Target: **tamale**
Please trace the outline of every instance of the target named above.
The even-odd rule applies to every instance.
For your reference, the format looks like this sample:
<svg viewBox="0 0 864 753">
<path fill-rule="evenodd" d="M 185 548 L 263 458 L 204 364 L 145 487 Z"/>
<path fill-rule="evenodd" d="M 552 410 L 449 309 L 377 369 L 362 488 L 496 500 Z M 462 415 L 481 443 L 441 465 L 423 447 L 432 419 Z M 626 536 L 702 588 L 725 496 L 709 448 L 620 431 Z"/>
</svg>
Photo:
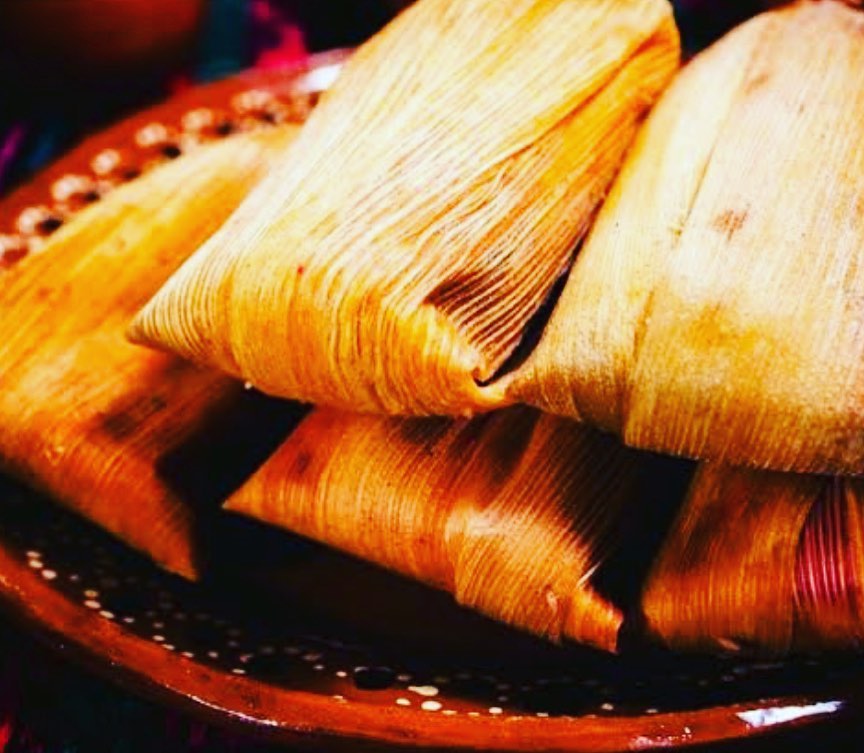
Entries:
<svg viewBox="0 0 864 753">
<path fill-rule="evenodd" d="M 784 654 L 791 646 L 794 624 L 795 563 L 798 541 L 818 484 L 810 477 L 798 477 L 705 464 L 700 467 L 677 520 L 649 576 L 643 602 L 648 628 L 673 647 L 714 651 L 754 646 Z"/>
<path fill-rule="evenodd" d="M 555 640 L 567 639 L 614 651 L 622 614 L 591 587 L 591 575 L 612 546 L 616 521 L 635 496 L 638 460 L 614 439 L 570 421 L 517 407 L 469 419 L 379 417 L 319 409 L 307 416 L 274 455 L 229 499 L 225 507 L 316 540 L 449 592 L 462 604 L 499 620 Z"/>
<path fill-rule="evenodd" d="M 862 510 L 864 487 L 856 480 L 746 470 L 706 464 L 697 473 L 687 498 L 650 573 L 643 596 L 643 608 L 649 632 L 674 649 L 782 655 L 791 651 L 860 647 L 864 634 Z"/>
<path fill-rule="evenodd" d="M 570 264 L 574 247 L 585 233 L 644 113 L 677 68 L 680 45 L 669 5 L 663 0 L 420 0 L 359 49 L 311 117 L 299 139 L 225 225 L 192 257 L 137 317 L 130 337 L 246 379 L 266 393 L 362 412 L 462 415 L 503 404 L 507 399 L 494 377 L 517 347 L 531 319 Z"/>
<path fill-rule="evenodd" d="M 864 15 L 840 2 L 803 2 L 756 16 L 694 59 L 665 93 L 643 128 L 578 258 L 544 336 L 511 389 L 513 396 L 547 410 L 585 418 L 622 434 L 627 445 L 746 466 L 805 472 L 856 474 L 864 473 L 864 329 L 861 325 L 864 284 L 861 237 L 864 230 L 864 143 L 857 127 L 864 119 L 864 93 L 855 73 L 864 67 Z"/>
<path fill-rule="evenodd" d="M 0 466 L 33 484 L 67 507 L 92 520 L 171 571 L 192 577 L 196 571 L 191 539 L 192 512 L 156 467 L 210 415 L 235 400 L 243 387 L 221 375 L 204 371 L 173 357 L 129 344 L 123 336 L 130 317 L 166 278 L 218 226 L 264 172 L 269 155 L 282 150 L 298 129 L 288 125 L 204 146 L 177 161 L 155 169 L 77 213 L 48 239 L 42 249 L 0 273 Z"/>
</svg>

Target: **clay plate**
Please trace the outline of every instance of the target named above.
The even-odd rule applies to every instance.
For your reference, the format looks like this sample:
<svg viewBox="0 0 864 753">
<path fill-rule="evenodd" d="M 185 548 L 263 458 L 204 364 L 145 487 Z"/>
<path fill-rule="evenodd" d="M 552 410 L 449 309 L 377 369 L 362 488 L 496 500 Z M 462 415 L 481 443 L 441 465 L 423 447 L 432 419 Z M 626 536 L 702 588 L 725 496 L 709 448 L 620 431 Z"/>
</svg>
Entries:
<svg viewBox="0 0 864 753">
<path fill-rule="evenodd" d="M 194 585 L 162 572 L 106 535 L 7 479 L 0 478 L 0 597 L 9 614 L 25 622 L 50 645 L 134 691 L 215 722 L 281 742 L 358 749 L 406 747 L 500 750 L 615 751 L 736 740 L 854 718 L 861 713 L 861 660 L 826 657 L 777 662 L 647 655 L 608 657 L 576 649 L 550 647 L 455 608 L 447 598 L 311 544 L 214 512 L 209 537 L 217 562 L 206 582 Z M 118 180 L 133 180 L 146 159 L 183 159 L 170 143 L 140 145 L 140 130 L 154 123 L 181 129 L 184 114 L 204 106 L 229 115 L 211 137 L 228 139 L 241 118 L 269 121 L 302 117 L 336 72 L 344 53 L 313 57 L 307 67 L 243 75 L 195 89 L 93 137 L 0 204 L 0 228 L 10 253 L 21 253 L 57 226 L 51 190 L 68 174 L 101 179 L 95 157 L 111 149 L 130 167 Z M 41 212 L 22 235 L 13 223 L 28 207 Z M 272 93 L 276 99 L 256 110 L 256 95 L 242 96 L 248 91 Z"/>
</svg>

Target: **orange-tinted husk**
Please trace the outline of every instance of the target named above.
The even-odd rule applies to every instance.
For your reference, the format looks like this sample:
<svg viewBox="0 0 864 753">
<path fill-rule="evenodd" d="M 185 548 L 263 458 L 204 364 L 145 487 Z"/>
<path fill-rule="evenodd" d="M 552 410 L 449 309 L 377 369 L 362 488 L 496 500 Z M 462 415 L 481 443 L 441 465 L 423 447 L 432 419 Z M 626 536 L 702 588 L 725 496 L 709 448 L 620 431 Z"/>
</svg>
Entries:
<svg viewBox="0 0 864 753">
<path fill-rule="evenodd" d="M 614 651 L 621 620 L 620 611 L 597 593 L 590 583 L 591 575 L 608 551 L 614 523 L 637 494 L 635 482 L 638 459 L 614 440 L 566 419 L 544 415 L 528 408 L 512 408 L 471 419 L 409 419 L 354 415 L 321 408 L 310 415 L 248 482 L 229 499 L 227 508 L 306 536 L 452 593 L 458 602 L 504 622 L 555 640 L 569 639 Z"/>
<path fill-rule="evenodd" d="M 204 371 L 177 358 L 128 344 L 123 335 L 130 317 L 167 277 L 218 226 L 265 171 L 268 155 L 287 146 L 297 127 L 287 126 L 257 134 L 240 136 L 206 147 L 118 188 L 74 216 L 48 240 L 41 251 L 0 272 L 0 462 L 5 470 L 22 478 L 176 573 L 194 578 L 197 567 L 193 542 L 194 512 L 161 469 L 193 436 L 242 402 L 242 386 L 217 373 Z"/>
</svg>

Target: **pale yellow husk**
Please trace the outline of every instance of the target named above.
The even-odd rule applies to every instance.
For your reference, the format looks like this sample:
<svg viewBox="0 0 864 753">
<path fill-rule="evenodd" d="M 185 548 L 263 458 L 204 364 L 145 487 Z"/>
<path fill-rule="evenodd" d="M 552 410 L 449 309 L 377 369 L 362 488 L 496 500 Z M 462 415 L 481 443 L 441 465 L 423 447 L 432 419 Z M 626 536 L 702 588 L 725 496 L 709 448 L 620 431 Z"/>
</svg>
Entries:
<svg viewBox="0 0 864 753">
<path fill-rule="evenodd" d="M 0 466 L 34 484 L 67 507 L 92 520 L 170 570 L 192 577 L 196 571 L 192 539 L 193 513 L 157 471 L 158 462 L 194 432 L 204 418 L 231 402 L 243 388 L 218 373 L 207 373 L 172 356 L 131 345 L 123 337 L 130 318 L 182 261 L 219 226 L 266 170 L 268 157 L 284 148 L 298 129 L 287 125 L 262 134 L 235 137 L 197 151 L 111 192 L 101 201 L 77 214 L 48 240 L 43 250 L 0 275 Z"/>
<path fill-rule="evenodd" d="M 284 444 L 227 503 L 227 508 L 309 537 L 452 593 L 458 602 L 504 622 L 556 640 L 569 639 L 614 651 L 621 618 L 619 611 L 593 590 L 589 578 L 610 547 L 610 535 L 625 509 L 635 499 L 638 459 L 613 439 L 570 421 L 518 407 L 471 419 L 389 418 L 319 409 L 306 418 Z"/>
<path fill-rule="evenodd" d="M 586 231 L 641 118 L 678 66 L 678 36 L 667 1 L 659 0 L 420 0 L 358 51 L 310 119 L 298 141 L 224 227 L 169 282 L 136 320 L 131 337 L 247 379 L 264 392 L 353 410 L 407 414 L 466 414 L 507 402 L 500 385 L 480 385 L 494 376 L 522 337 L 529 320 L 569 264 L 574 246 Z"/>
<path fill-rule="evenodd" d="M 751 19 L 691 62 L 664 95 L 644 127 L 576 263 L 541 344 L 510 394 L 547 410 L 579 416 L 621 433 L 628 445 L 776 470 L 857 474 L 864 472 L 864 265 L 861 258 L 864 229 L 864 89 L 857 80 L 864 67 L 864 15 L 837 2 L 804 2 Z"/>
</svg>

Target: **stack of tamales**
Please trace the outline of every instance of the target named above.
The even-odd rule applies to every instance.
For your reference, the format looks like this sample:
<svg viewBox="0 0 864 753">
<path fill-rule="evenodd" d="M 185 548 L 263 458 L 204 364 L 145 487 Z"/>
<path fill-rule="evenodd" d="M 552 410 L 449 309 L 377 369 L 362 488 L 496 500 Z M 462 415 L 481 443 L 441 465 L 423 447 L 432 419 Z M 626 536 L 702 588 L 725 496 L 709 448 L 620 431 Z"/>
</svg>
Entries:
<svg viewBox="0 0 864 753">
<path fill-rule="evenodd" d="M 155 172 L 138 200 L 160 208 L 138 213 L 118 199 L 61 230 L 51 254 L 25 261 L 5 279 L 0 304 L 29 325 L 0 348 L 0 374 L 14 386 L 0 400 L 0 414 L 28 426 L 0 443 L 3 463 L 179 572 L 192 570 L 147 540 L 161 526 L 184 539 L 184 502 L 158 485 L 157 458 L 244 381 L 271 396 L 315 405 L 284 442 L 227 501 L 226 507 L 351 553 L 453 594 L 458 603 L 537 634 L 615 651 L 624 617 L 636 614 L 651 638 L 678 649 L 773 652 L 856 646 L 864 628 L 864 533 L 858 476 L 864 470 L 864 143 L 857 132 L 864 99 L 853 78 L 864 62 L 864 14 L 836 0 L 802 0 L 748 20 L 679 70 L 678 34 L 666 0 L 420 0 L 357 51 L 299 133 L 239 138 L 199 166 Z M 691 458 L 696 472 L 650 571 L 632 573 L 643 592 L 640 604 L 623 603 L 594 582 L 610 556 L 627 558 L 621 532 L 645 503 L 647 451 Z M 95 292 L 89 313 L 68 291 L 85 283 Z M 107 494 L 125 501 L 99 510 Z"/>
</svg>

